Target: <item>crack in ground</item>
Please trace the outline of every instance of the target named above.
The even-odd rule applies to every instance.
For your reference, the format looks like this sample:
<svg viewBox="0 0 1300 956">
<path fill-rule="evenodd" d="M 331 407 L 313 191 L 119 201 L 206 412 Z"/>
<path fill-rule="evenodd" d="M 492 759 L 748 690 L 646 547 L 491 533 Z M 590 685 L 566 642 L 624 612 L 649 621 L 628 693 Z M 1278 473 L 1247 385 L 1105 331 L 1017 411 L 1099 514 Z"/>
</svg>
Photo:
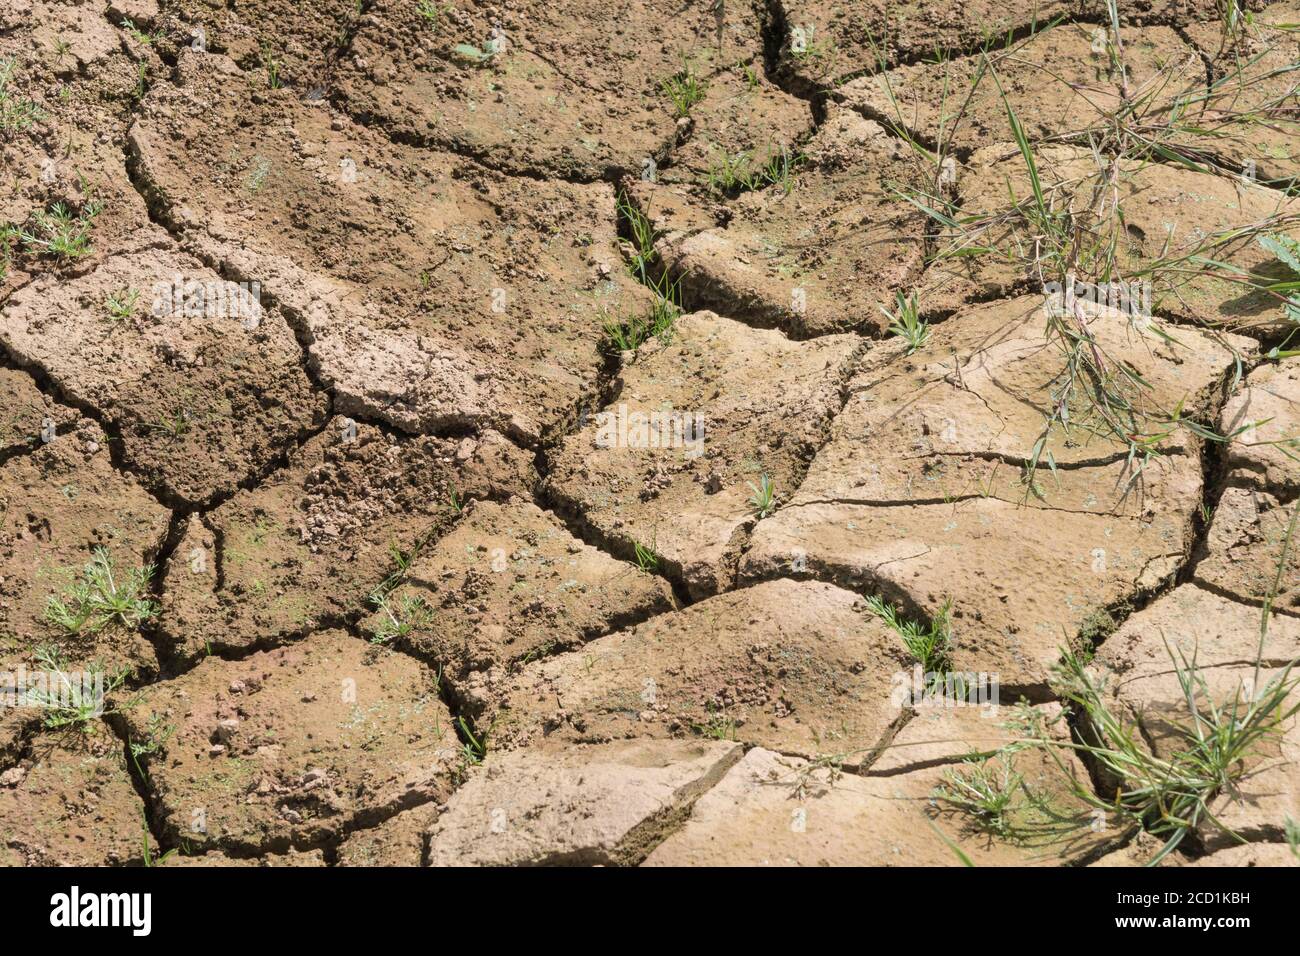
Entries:
<svg viewBox="0 0 1300 956">
<path fill-rule="evenodd" d="M 925 506 L 954 505 L 969 501 L 982 500 L 994 500 L 1018 507 L 1028 507 L 1035 511 L 1114 518 L 1120 520 L 1141 521 L 1140 517 L 1112 511 L 1100 511 L 1066 508 L 1043 503 L 1031 505 L 1025 500 L 1016 501 L 993 494 L 975 493 L 932 498 L 891 499 L 855 498 L 846 497 L 810 499 L 786 505 L 784 510 L 821 505 L 844 505 L 885 508 Z"/>
<path fill-rule="evenodd" d="M 161 818 L 161 800 L 154 791 L 149 780 L 146 768 L 142 766 L 136 758 L 131 739 L 124 722 L 113 718 L 112 712 L 106 712 L 103 716 L 103 722 L 122 747 L 122 758 L 128 778 L 134 790 L 141 801 L 144 827 L 154 843 L 149 855 L 155 860 L 173 849 L 172 841 L 168 839 Z M 141 862 L 145 862 L 142 854 Z"/>
<path fill-rule="evenodd" d="M 126 461 L 122 433 L 114 421 L 89 402 L 73 396 L 39 364 L 24 364 L 18 355 L 12 351 L 4 339 L 0 336 L 0 354 L 8 363 L 29 375 L 40 392 L 58 403 L 76 411 L 99 427 L 104 436 L 111 467 L 116 471 L 136 479 L 136 483 L 162 508 L 170 512 L 185 506 L 179 502 L 148 472 Z M 4 462 L 18 456 L 9 455 Z"/>
</svg>

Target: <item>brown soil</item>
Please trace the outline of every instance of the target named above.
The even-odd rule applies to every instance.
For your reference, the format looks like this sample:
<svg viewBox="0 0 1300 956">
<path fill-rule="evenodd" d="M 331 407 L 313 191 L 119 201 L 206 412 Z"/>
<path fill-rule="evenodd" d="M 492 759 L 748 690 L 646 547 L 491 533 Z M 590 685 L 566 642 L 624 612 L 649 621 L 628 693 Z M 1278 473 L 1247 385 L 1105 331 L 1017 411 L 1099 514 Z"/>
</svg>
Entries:
<svg viewBox="0 0 1300 956">
<path fill-rule="evenodd" d="M 0 834 L 4 835 L 0 851 L 5 866 L 110 866 L 141 862 L 143 823 L 120 741 L 100 722 L 87 725 L 84 732 L 44 736 L 34 743 L 29 752 L 9 767 L 0 780 Z"/>
<path fill-rule="evenodd" d="M 222 279 L 192 258 L 156 249 L 132 256 L 114 258 L 72 281 L 42 276 L 16 292 L 6 304 L 6 318 L 0 340 L 16 359 L 58 382 L 68 400 L 97 409 L 104 424 L 120 437 L 122 456 L 131 469 L 151 479 L 161 497 L 187 507 L 203 504 L 261 476 L 286 446 L 323 423 L 326 403 L 302 371 L 298 346 L 282 317 L 275 310 L 250 309 L 248 318 L 194 315 L 198 305 L 164 293 L 156 310 L 151 308 L 158 277 L 186 276 L 188 281 L 221 285 Z M 105 300 L 122 289 L 141 291 L 136 314 L 118 319 L 104 306 Z"/>
<path fill-rule="evenodd" d="M 162 635 L 174 653 L 189 659 L 223 648 L 246 648 L 353 619 L 365 609 L 368 597 L 394 568 L 399 557 L 417 552 L 422 542 L 441 533 L 455 521 L 454 500 L 526 492 L 531 484 L 531 465 L 521 451 L 495 434 L 460 440 L 398 437 L 371 425 L 357 425 L 354 438 L 337 418 L 259 487 L 244 491 L 200 519 L 193 518 L 168 567 Z"/>
<path fill-rule="evenodd" d="M 794 498 L 756 531 L 741 570 L 746 578 L 786 575 L 798 555 L 805 555 L 809 573 L 829 575 L 855 588 L 867 587 L 933 615 L 951 597 L 960 620 L 953 658 L 960 671 L 998 670 L 1004 681 L 1022 688 L 1044 683 L 1059 653 L 1062 633 L 1076 634 L 1088 618 L 1157 586 L 1175 572 L 1191 544 L 1191 517 L 1201 496 L 1201 450 L 1193 443 L 1165 446 L 1164 455 L 1138 478 L 1122 447 L 1099 439 L 1087 444 L 1057 432 L 1045 438 L 1057 464 L 1027 476 L 1022 451 L 1036 444 L 1043 426 L 1044 383 L 1060 355 L 1043 337 L 1042 298 L 1026 297 L 966 309 L 936 328 L 926 364 L 885 346 L 871 352 L 848 387 L 852 396 Z M 1199 339 L 1185 359 L 1131 341 L 1123 318 L 1104 310 L 1093 318 L 1093 335 L 1111 344 L 1165 400 L 1203 407 L 1232 361 L 1228 351 L 1190 328 L 1179 332 Z"/>
<path fill-rule="evenodd" d="M 364 823 L 376 823 L 402 808 L 448 795 L 458 748 L 451 717 L 439 698 L 433 672 L 408 657 L 371 648 L 342 631 L 318 631 L 310 640 L 234 661 L 206 660 L 182 677 L 152 685 L 119 716 L 130 741 L 146 744 L 156 742 L 165 748 L 166 759 L 148 759 L 145 765 L 164 834 L 200 847 L 213 846 L 242 853 L 309 845 Z"/>
<path fill-rule="evenodd" d="M 483 679 L 479 672 L 526 662 L 561 649 L 567 649 L 674 606 L 671 590 L 664 580 L 616 559 L 570 535 L 556 518 L 527 502 L 515 499 L 506 504 L 472 501 L 451 530 L 412 564 L 404 583 L 392 592 L 388 609 L 400 609 L 406 601 L 421 601 L 427 610 L 428 622 L 401 642 L 403 648 L 442 665 L 453 692 L 469 697 L 469 687 Z M 375 641 L 383 643 L 388 611 L 378 611 L 362 625 Z"/>
<path fill-rule="evenodd" d="M 10 0 L 0 17 L 0 863 L 13 866 L 1146 865 L 1163 841 L 1112 807 L 1116 782 L 1070 748 L 1092 731 L 1060 682 L 1062 655 L 1081 655 L 1148 752 L 1169 759 L 1190 716 L 1168 649 L 1195 658 L 1217 703 L 1280 674 L 1300 655 L 1300 336 L 1287 243 L 1300 242 L 1297 2 L 1250 0 L 1251 20 L 1227 35 L 1215 0 L 1120 0 L 1121 51 L 1099 0 L 998 4 L 982 0 L 636 0 L 615 9 L 593 0 L 304 0 Z M 1285 865 L 1288 820 L 1300 820 L 1300 735 L 1291 716 L 1207 799 L 1245 845 L 1206 822 L 1160 865 Z M 1085 283 L 1150 282 L 1141 312 L 1087 301 L 1056 309 L 1050 283 L 1065 272 Z M 1000 816 L 961 800 L 961 781 L 1015 781 L 1036 799 Z M 103 707 L 50 703 L 19 683 L 102 678 Z M 1048 728 L 1035 747 L 1018 746 L 1028 722 Z M 965 699 L 987 676 L 999 697 Z"/>
<path fill-rule="evenodd" d="M 25 663 L 30 664 L 37 648 L 57 648 L 72 668 L 98 662 L 108 669 L 128 668 L 142 678 L 158 673 L 157 651 L 138 631 L 114 624 L 89 635 L 66 636 L 44 621 L 47 599 L 72 584 L 96 547 L 104 547 L 120 568 L 140 567 L 153 560 L 165 543 L 168 514 L 130 476 L 112 468 L 105 433 L 86 419 L 75 419 L 75 425 L 26 455 L 10 459 L 0 470 L 0 620 L 0 665 L 6 685 L 12 686 L 12 672 Z M 0 749 L 9 754 L 42 719 L 38 709 L 5 706 L 0 712 Z"/>
<path fill-rule="evenodd" d="M 786 496 L 799 480 L 841 402 L 840 385 L 862 343 L 850 336 L 826 336 L 806 345 L 791 342 L 779 332 L 760 330 L 702 311 L 680 319 L 671 342 L 650 342 L 624 369 L 604 414 L 571 435 L 551 454 L 548 489 L 554 500 L 622 554 L 630 555 L 637 544 L 654 550 L 668 571 L 698 597 L 724 589 L 734 576 L 737 548 L 755 513 L 749 501 L 766 475 L 777 495 Z M 650 415 L 677 407 L 701 416 L 682 426 L 680 442 L 651 441 L 665 432 L 654 428 Z"/>
<path fill-rule="evenodd" d="M 997 49 L 992 57 L 980 55 L 961 58 L 945 64 L 919 63 L 853 80 L 836 89 L 835 99 L 883 123 L 899 125 L 926 138 L 951 118 L 944 116 L 961 109 L 967 119 L 950 141 L 957 153 L 968 153 L 989 142 L 1011 141 L 1006 104 L 1023 117 L 1027 132 L 1033 139 L 1068 134 L 1095 124 L 1114 109 L 1121 97 L 1114 84 L 1113 67 L 1103 51 L 1093 49 L 1094 26 L 1074 24 L 1029 35 L 1020 43 Z M 1129 82 L 1135 86 L 1157 82 L 1169 86 L 1168 98 L 1191 82 L 1204 82 L 1204 65 L 1196 52 L 1169 27 L 1152 27 L 1142 30 L 1126 50 Z M 996 85 L 982 79 L 992 70 L 998 77 Z M 1170 61 L 1178 65 L 1171 77 L 1166 68 Z M 1060 82 L 1048 85 L 1049 75 Z"/>
<path fill-rule="evenodd" d="M 855 114 L 839 111 L 800 152 L 799 188 L 787 193 L 781 183 L 746 192 L 720 205 L 712 194 L 691 198 L 682 187 L 644 188 L 635 196 L 642 210 L 662 236 L 656 248 L 673 276 L 686 277 L 690 303 L 736 316 L 754 325 L 779 327 L 798 339 L 850 329 L 878 333 L 888 324 L 878 307 L 918 280 L 922 265 L 923 216 L 894 200 L 890 184 L 912 175 L 901 145 L 878 125 Z"/>
<path fill-rule="evenodd" d="M 501 747 L 553 745 L 557 741 L 596 742 L 635 736 L 704 735 L 813 756 L 824 748 L 880 740 L 902 714 L 889 695 L 891 677 L 906 660 L 891 633 L 868 613 L 861 599 L 832 585 L 781 580 L 715 596 L 674 614 L 664 615 L 583 648 L 539 663 L 495 688 L 498 710 L 480 720 Z M 854 763 L 863 762 L 864 753 L 852 753 Z"/>
<path fill-rule="evenodd" d="M 419 16 L 410 3 L 377 0 L 338 67 L 339 97 L 351 114 L 391 131 L 397 138 L 450 149 L 501 166 L 575 179 L 591 179 L 640 170 L 644 158 L 666 156 L 681 130 L 661 88 L 661 81 L 687 68 L 709 86 L 718 74 L 741 62 L 758 68 L 762 55 L 761 18 L 748 0 L 724 5 L 682 4 L 674 0 L 646 0 L 625 6 L 615 16 L 601 0 L 527 0 L 502 13 L 492 4 L 476 2 L 457 5 L 436 27 Z M 456 47 L 486 48 L 496 28 L 510 55 L 484 62 Z M 714 89 L 709 98 L 724 99 L 727 92 Z"/>
<path fill-rule="evenodd" d="M 978 833 L 962 832 L 962 823 L 940 817 L 932 828 L 916 824 L 926 818 L 932 790 L 944 780 L 942 767 L 922 770 L 895 777 L 846 776 L 831 782 L 828 771 L 765 749 L 755 748 L 712 790 L 696 802 L 685 825 L 654 850 L 645 862 L 650 866 L 778 865 L 783 866 L 932 866 L 961 865 L 961 853 L 976 866 L 1020 866 L 1078 860 L 1102 839 L 1091 833 L 1054 846 L 1051 858 L 1044 860 L 1032 846 L 1012 846 L 981 840 Z M 1032 786 L 1052 786 L 1054 769 L 1021 757 L 1016 768 Z"/>
</svg>

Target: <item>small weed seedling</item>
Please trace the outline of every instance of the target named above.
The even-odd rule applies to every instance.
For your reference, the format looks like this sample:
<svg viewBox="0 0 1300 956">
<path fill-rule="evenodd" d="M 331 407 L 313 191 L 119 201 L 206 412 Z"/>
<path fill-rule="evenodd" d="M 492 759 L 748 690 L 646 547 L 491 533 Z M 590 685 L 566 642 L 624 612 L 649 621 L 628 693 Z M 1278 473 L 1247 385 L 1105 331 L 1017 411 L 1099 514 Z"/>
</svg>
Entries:
<svg viewBox="0 0 1300 956">
<path fill-rule="evenodd" d="M 108 676 L 98 662 L 91 663 L 85 672 L 74 676 L 68 672 L 66 658 L 56 646 L 48 645 L 37 648 L 34 654 L 35 663 L 48 674 L 48 686 L 44 689 L 28 689 L 25 696 L 26 703 L 44 709 L 43 727 L 53 730 L 81 727 L 104 713 L 105 696 L 118 688 L 125 680 L 128 672 L 124 670 Z"/>
<path fill-rule="evenodd" d="M 701 736 L 719 741 L 736 741 L 737 724 L 734 718 L 728 717 L 724 710 L 720 711 L 712 712 L 705 722 L 692 725 L 692 729 Z"/>
<path fill-rule="evenodd" d="M 149 65 L 144 62 L 139 62 L 136 71 L 137 77 L 136 84 L 131 93 L 132 101 L 137 104 L 143 100 L 148 91 L 149 69 Z"/>
<path fill-rule="evenodd" d="M 657 336 L 666 341 L 676 320 L 681 314 L 681 279 L 673 281 L 666 274 L 652 288 L 657 295 L 647 322 L 648 336 Z"/>
<path fill-rule="evenodd" d="M 405 579 L 416 557 L 419 546 L 418 542 L 409 553 L 405 552 L 394 542 L 389 543 L 389 552 L 393 562 L 394 569 L 381 583 L 371 597 L 372 603 L 387 596 Z"/>
<path fill-rule="evenodd" d="M 370 641 L 375 644 L 387 644 L 395 640 L 404 639 L 416 631 L 427 627 L 432 621 L 432 615 L 428 604 L 419 596 L 405 597 L 396 602 L 396 607 L 388 594 L 374 594 L 370 600 L 380 610 L 382 616 Z"/>
<path fill-rule="evenodd" d="M 974 756 L 959 767 L 946 770 L 943 783 L 936 789 L 935 797 L 970 815 L 981 830 L 1003 839 L 1011 838 L 1013 827 L 1010 814 L 1018 798 L 1024 791 L 1024 777 L 1015 770 L 1009 755 L 1002 753 L 992 760 L 986 760 L 983 755 Z"/>
<path fill-rule="evenodd" d="M 921 666 L 924 673 L 935 675 L 935 680 L 950 670 L 951 631 L 951 600 L 946 600 L 928 626 L 901 617 L 895 607 L 877 596 L 872 595 L 865 598 L 869 608 L 889 627 L 899 635 L 910 654 Z"/>
<path fill-rule="evenodd" d="M 105 548 L 95 548 L 92 559 L 85 567 L 81 578 L 63 596 L 51 596 L 44 612 L 45 621 L 69 636 L 81 636 L 96 633 L 113 624 L 132 629 L 152 618 L 156 612 L 155 604 L 147 597 L 147 590 L 154 571 L 153 565 L 131 570 L 124 577 L 115 572 L 112 558 Z"/>
<path fill-rule="evenodd" d="M 785 776 L 791 781 L 791 795 L 794 800 L 804 801 L 824 787 L 832 790 L 843 776 L 843 763 L 854 754 L 846 753 L 822 754 L 792 769 L 791 773 Z M 824 780 L 819 776 L 823 771 L 825 775 Z"/>
<path fill-rule="evenodd" d="M 341 49 L 346 48 L 359 25 L 359 20 L 363 12 L 363 0 L 354 0 L 350 14 L 345 16 L 336 28 L 333 40 L 336 48 Z"/>
<path fill-rule="evenodd" d="M 151 45 L 164 35 L 161 31 L 150 34 L 143 31 L 138 28 L 131 19 L 124 19 L 120 21 L 119 26 L 131 36 L 134 40 L 142 45 L 147 46 Z"/>
<path fill-rule="evenodd" d="M 518 668 L 522 668 L 534 661 L 550 656 L 561 644 L 558 639 L 553 638 L 531 649 L 516 661 L 512 666 Z"/>
<path fill-rule="evenodd" d="M 900 291 L 896 296 L 896 305 L 892 312 L 880 306 L 881 311 L 890 321 L 888 331 L 895 336 L 902 339 L 908 346 L 906 353 L 909 355 L 924 347 L 929 335 L 929 325 L 919 317 L 919 306 L 917 296 L 905 297 Z"/>
<path fill-rule="evenodd" d="M 112 318 L 116 321 L 120 321 L 131 318 L 135 311 L 136 304 L 140 294 L 139 289 L 129 288 L 122 288 L 106 297 L 105 306 Z"/>
<path fill-rule="evenodd" d="M 654 549 L 653 544 L 646 546 L 635 540 L 633 544 L 635 558 L 639 569 L 648 573 L 657 573 L 660 565 L 660 558 Z"/>
<path fill-rule="evenodd" d="M 467 767 L 481 764 L 488 751 L 488 739 L 490 728 L 476 737 L 463 716 L 456 718 L 464 741 L 461 752 L 463 764 Z"/>
<path fill-rule="evenodd" d="M 263 41 L 260 46 L 260 61 L 267 74 L 269 88 L 274 90 L 282 88 L 281 69 L 281 63 L 268 42 Z"/>
<path fill-rule="evenodd" d="M 759 519 L 765 518 L 775 510 L 775 484 L 767 474 L 763 472 L 757 485 L 752 482 L 745 482 L 752 492 L 748 502 L 755 511 L 755 517 Z"/>
<path fill-rule="evenodd" d="M 771 153 L 766 163 L 759 171 L 760 178 L 764 183 L 780 187 L 783 193 L 788 196 L 793 190 L 795 184 L 794 173 L 796 168 L 803 160 L 803 154 L 791 154 L 787 146 L 783 144 L 779 150 Z"/>
<path fill-rule="evenodd" d="M 657 235 L 647 216 L 623 193 L 617 197 L 617 210 L 619 215 L 626 223 L 632 237 L 632 260 L 629 266 L 630 273 L 643 283 L 649 284 L 648 269 L 656 259 L 655 244 Z"/>
<path fill-rule="evenodd" d="M 147 819 L 142 811 L 142 866 L 151 867 L 163 863 L 178 851 L 174 848 L 160 855 L 155 857 L 151 849 Z"/>
<path fill-rule="evenodd" d="M 1228 48 L 1236 43 L 1251 15 L 1242 10 L 1241 0 L 1219 0 L 1218 7 L 1221 41 L 1223 47 Z"/>
<path fill-rule="evenodd" d="M 160 417 L 147 425 L 149 430 L 161 433 L 173 439 L 181 437 L 190 432 L 193 426 L 193 420 L 190 413 L 185 408 L 178 408 L 171 413 Z"/>
<path fill-rule="evenodd" d="M 145 774 L 140 761 L 141 757 L 150 757 L 160 752 L 167 742 L 174 734 L 176 729 L 174 724 L 167 722 L 163 714 L 155 713 L 150 716 L 145 739 L 141 741 L 131 740 L 129 747 L 129 751 L 136 768 L 143 778 Z"/>
<path fill-rule="evenodd" d="M 388 548 L 393 564 L 393 569 L 373 592 L 371 599 L 373 603 L 376 597 L 382 598 L 392 593 L 406 578 L 414 562 L 439 535 L 439 526 L 434 526 L 421 533 L 412 544 L 409 551 L 404 552 L 395 541 L 390 541 Z M 454 489 L 449 494 L 449 510 L 453 515 L 461 513 L 463 503 Z"/>
<path fill-rule="evenodd" d="M 426 23 L 431 31 L 436 33 L 440 25 L 441 16 L 445 9 L 432 0 L 418 0 L 416 7 L 416 12 Z"/>
<path fill-rule="evenodd" d="M 271 165 L 270 161 L 259 155 L 253 158 L 249 173 L 244 182 L 245 188 L 251 193 L 256 194 L 263 188 L 271 172 Z"/>
<path fill-rule="evenodd" d="M 730 195 L 740 191 L 753 189 L 755 181 L 751 166 L 751 158 L 748 152 L 732 154 L 722 150 L 718 159 L 711 164 L 706 176 L 708 186 L 712 191 L 725 195 Z"/>
<path fill-rule="evenodd" d="M 62 201 L 52 205 L 48 211 L 37 211 L 32 218 L 32 231 L 21 231 L 21 238 L 26 249 L 31 252 L 49 255 L 61 261 L 67 261 L 79 258 L 91 252 L 90 233 L 95 220 L 102 208 L 98 202 L 88 203 L 79 214 L 74 214 Z"/>
</svg>

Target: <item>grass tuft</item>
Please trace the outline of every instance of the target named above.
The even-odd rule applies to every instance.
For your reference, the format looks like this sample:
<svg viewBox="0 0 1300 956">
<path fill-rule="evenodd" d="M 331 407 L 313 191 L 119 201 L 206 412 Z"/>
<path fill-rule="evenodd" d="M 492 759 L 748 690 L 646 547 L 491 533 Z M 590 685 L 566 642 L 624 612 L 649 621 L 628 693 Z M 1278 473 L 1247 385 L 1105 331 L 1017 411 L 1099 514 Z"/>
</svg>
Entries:
<svg viewBox="0 0 1300 956">
<path fill-rule="evenodd" d="M 681 118 L 689 116 L 693 106 L 702 100 L 705 94 L 705 86 L 689 65 L 685 65 L 680 72 L 661 81 L 660 90 L 671 102 L 675 116 Z"/>
<path fill-rule="evenodd" d="M 656 337 L 663 341 L 667 340 L 678 317 L 682 314 L 681 301 L 681 280 L 672 281 L 666 274 L 659 280 L 646 282 L 657 295 L 648 315 L 628 317 L 621 322 L 607 321 L 604 326 L 607 351 L 620 353 L 634 351 L 647 341 Z"/>
<path fill-rule="evenodd" d="M 427 628 L 432 622 L 432 611 L 423 597 L 415 596 L 402 597 L 399 601 L 393 602 L 390 595 L 377 593 L 371 596 L 371 601 L 383 615 L 374 630 L 371 642 L 377 644 L 388 644 L 396 640 L 404 640 L 416 631 Z"/>
<path fill-rule="evenodd" d="M 282 88 L 283 84 L 281 76 L 281 63 L 268 41 L 264 41 L 260 44 L 259 53 L 259 59 L 267 75 L 268 87 L 273 90 Z"/>
<path fill-rule="evenodd" d="M 721 150 L 704 177 L 711 192 L 730 197 L 742 192 L 777 186 L 786 196 L 792 192 L 796 185 L 795 172 L 804 159 L 803 154 L 792 154 L 783 143 L 779 149 L 771 149 L 762 163 L 756 164 L 753 155 L 749 150 L 733 154 Z"/>
<path fill-rule="evenodd" d="M 1102 797 L 1076 781 L 1073 793 L 1087 805 L 1115 814 L 1167 841 L 1149 865 L 1154 865 L 1204 824 L 1235 836 L 1212 815 L 1211 806 L 1217 796 L 1233 792 L 1255 768 L 1251 765 L 1263 746 L 1279 738 L 1284 724 L 1300 707 L 1286 702 L 1300 684 L 1290 663 L 1252 695 L 1239 685 L 1229 700 L 1219 703 L 1212 698 L 1194 651 L 1190 659 L 1165 643 L 1183 696 L 1187 716 L 1172 723 L 1173 746 L 1157 754 L 1148 744 L 1137 720 L 1119 712 L 1107 696 L 1105 682 L 1094 677 L 1076 656 L 1068 653 L 1055 672 L 1054 688 L 1077 714 L 1085 731 L 1084 742 L 1065 742 L 1036 731 L 1012 746 L 1030 746 L 1047 750 L 1064 770 L 1059 751 L 1066 747 L 1082 754 L 1097 768 L 1101 779 L 1117 781 L 1115 794 Z"/>
<path fill-rule="evenodd" d="M 659 572 L 661 558 L 654 549 L 653 543 L 647 546 L 638 541 L 633 541 L 634 556 L 639 569 L 645 572 L 654 574 Z"/>
</svg>

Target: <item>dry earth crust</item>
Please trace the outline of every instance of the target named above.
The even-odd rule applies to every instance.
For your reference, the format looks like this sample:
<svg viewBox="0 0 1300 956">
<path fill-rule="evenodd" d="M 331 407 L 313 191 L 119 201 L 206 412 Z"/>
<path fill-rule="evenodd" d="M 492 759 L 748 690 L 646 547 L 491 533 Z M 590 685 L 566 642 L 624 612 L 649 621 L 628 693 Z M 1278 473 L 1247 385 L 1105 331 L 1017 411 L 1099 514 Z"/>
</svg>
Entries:
<svg viewBox="0 0 1300 956">
<path fill-rule="evenodd" d="M 1120 0 L 1123 70 L 1100 0 L 999 4 L 983 0 L 638 0 L 615 8 L 592 0 L 12 0 L 0 10 L 0 856 L 4 866 L 1293 865 L 1300 808 L 1300 730 L 1292 713 L 1238 762 L 1176 853 L 1112 805 L 1120 782 L 1078 746 L 1092 731 L 1060 681 L 1063 655 L 1076 655 L 1149 761 L 1176 760 L 1193 719 L 1174 661 L 1196 661 L 1205 702 L 1227 706 L 1290 674 L 1300 651 L 1300 379 L 1286 243 L 1300 241 L 1297 3 L 1250 0 L 1240 32 L 1226 36 L 1216 0 Z M 1150 279 L 1141 314 L 1092 303 L 1053 312 L 1049 268 L 1088 269 L 1104 247 L 1115 278 Z M 85 675 L 103 681 L 104 696 L 51 702 L 46 693 Z M 1106 211 L 1119 209 L 1115 233 L 1054 260 Z M 909 304 L 926 335 L 907 342 Z"/>
</svg>

